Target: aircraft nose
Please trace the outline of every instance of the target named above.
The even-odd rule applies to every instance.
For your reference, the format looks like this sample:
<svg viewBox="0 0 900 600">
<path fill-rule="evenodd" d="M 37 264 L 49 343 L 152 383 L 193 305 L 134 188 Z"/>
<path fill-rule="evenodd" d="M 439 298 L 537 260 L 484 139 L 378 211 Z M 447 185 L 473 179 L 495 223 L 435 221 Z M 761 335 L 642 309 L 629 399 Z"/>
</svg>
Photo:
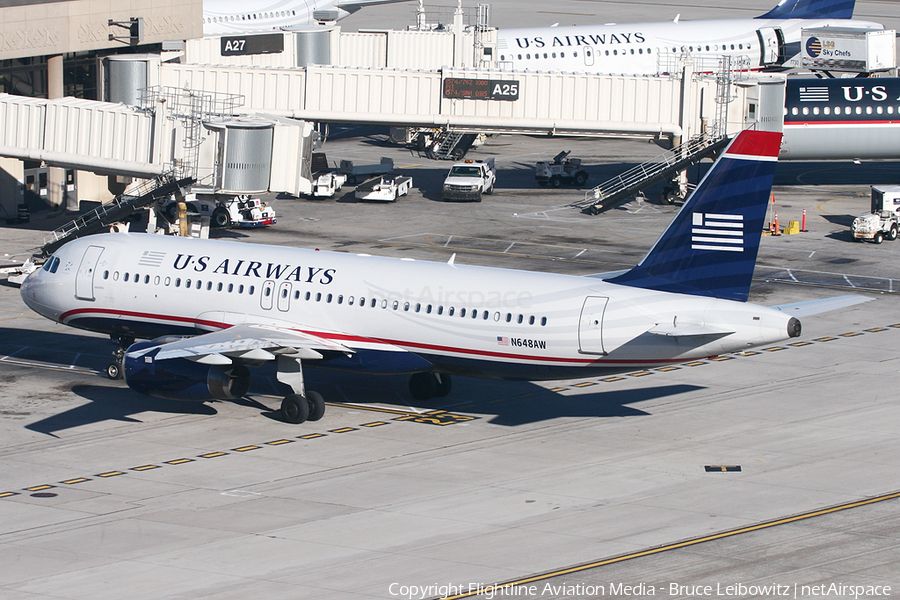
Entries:
<svg viewBox="0 0 900 600">
<path fill-rule="evenodd" d="M 796 318 L 792 317 L 788 322 L 787 328 L 787 332 L 789 337 L 800 337 L 802 329 L 800 321 Z"/>
</svg>

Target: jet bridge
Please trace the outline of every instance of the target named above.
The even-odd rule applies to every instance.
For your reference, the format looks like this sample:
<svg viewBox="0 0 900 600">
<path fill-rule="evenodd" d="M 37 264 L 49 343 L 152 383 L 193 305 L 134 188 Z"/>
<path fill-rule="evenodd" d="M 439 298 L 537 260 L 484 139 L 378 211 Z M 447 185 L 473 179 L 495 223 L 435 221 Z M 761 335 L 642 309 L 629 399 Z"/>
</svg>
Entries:
<svg viewBox="0 0 900 600">
<path fill-rule="evenodd" d="M 421 71 L 312 65 L 302 68 L 231 67 L 162 63 L 159 80 L 162 85 L 243 95 L 247 101 L 241 110 L 327 123 L 357 123 L 428 128 L 478 133 L 486 132 L 592 136 L 620 136 L 664 138 L 674 143 L 702 133 L 715 110 L 718 83 L 715 77 L 694 75 L 689 65 L 680 76 L 636 76 L 549 72 L 519 72 L 449 68 Z M 728 100 L 731 107 L 725 128 L 733 135 L 753 121 L 747 115 L 747 107 L 754 92 L 751 79 L 745 87 L 733 86 Z"/>
</svg>

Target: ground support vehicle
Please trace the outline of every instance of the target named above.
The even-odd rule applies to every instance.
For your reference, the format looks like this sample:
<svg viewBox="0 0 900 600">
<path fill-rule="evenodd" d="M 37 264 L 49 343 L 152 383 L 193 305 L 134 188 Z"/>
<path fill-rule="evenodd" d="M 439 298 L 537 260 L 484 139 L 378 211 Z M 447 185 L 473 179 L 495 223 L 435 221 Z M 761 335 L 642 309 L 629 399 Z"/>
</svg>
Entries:
<svg viewBox="0 0 900 600">
<path fill-rule="evenodd" d="M 275 210 L 267 206 L 258 199 L 243 195 L 234 197 L 220 198 L 211 195 L 207 197 L 200 195 L 188 194 L 185 198 L 188 213 L 198 214 L 202 217 L 208 217 L 210 226 L 216 228 L 234 227 L 239 228 L 254 228 L 272 225 L 276 223 Z M 170 223 L 174 223 L 178 217 L 178 202 L 170 201 L 165 204 L 163 212 Z"/>
<path fill-rule="evenodd" d="M 402 176 L 382 175 L 382 176 L 370 179 L 357 187 L 355 193 L 355 197 L 360 200 L 369 201 L 391 202 L 396 201 L 399 197 L 407 195 L 412 186 L 412 178 L 407 176 Z"/>
<path fill-rule="evenodd" d="M 453 165 L 443 183 L 442 192 L 442 199 L 446 201 L 473 201 L 480 202 L 483 194 L 492 194 L 496 183 L 496 173 L 493 157 L 484 161 L 478 160 L 467 160 Z"/>
<path fill-rule="evenodd" d="M 574 184 L 578 186 L 584 185 L 588 178 L 588 174 L 582 167 L 582 158 L 567 158 L 571 151 L 563 151 L 554 157 L 553 162 L 540 161 L 535 164 L 535 178 L 538 184 L 542 186 L 550 185 L 557 188 L 562 184 Z"/>
<path fill-rule="evenodd" d="M 900 228 L 900 186 L 887 187 L 871 186 L 871 212 L 862 215 L 854 219 L 851 228 L 854 240 L 860 241 L 868 240 L 880 245 L 884 239 L 893 240 L 897 239 Z"/>
<path fill-rule="evenodd" d="M 338 170 L 339 173 L 346 175 L 348 183 L 352 185 L 358 181 L 362 181 L 375 176 L 390 173 L 394 167 L 392 158 L 386 157 L 382 157 L 380 163 L 376 164 L 360 165 L 354 165 L 352 161 L 348 160 L 341 160 Z"/>
</svg>

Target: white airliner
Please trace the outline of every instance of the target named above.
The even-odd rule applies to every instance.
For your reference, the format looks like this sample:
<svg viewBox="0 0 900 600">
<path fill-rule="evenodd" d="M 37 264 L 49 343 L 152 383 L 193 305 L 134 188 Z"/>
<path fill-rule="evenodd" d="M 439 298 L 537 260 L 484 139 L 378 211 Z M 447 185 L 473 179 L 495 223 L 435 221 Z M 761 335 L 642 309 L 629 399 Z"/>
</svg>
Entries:
<svg viewBox="0 0 900 600">
<path fill-rule="evenodd" d="M 401 2 L 407 0 L 263 0 L 259 2 L 236 0 L 203 0 L 203 32 L 205 36 L 241 34 L 280 29 L 286 27 L 312 25 L 324 22 L 332 22 L 346 17 L 365 6 Z"/>
<path fill-rule="evenodd" d="M 696 62 L 694 70 L 711 70 L 713 62 L 724 56 L 731 56 L 733 70 L 754 70 L 798 66 L 791 60 L 800 53 L 801 28 L 828 27 L 846 27 L 883 30 L 882 24 L 852 19 L 855 0 L 781 0 L 780 4 L 764 15 L 753 19 L 706 20 L 645 23 L 565 26 L 498 30 L 497 56 L 503 68 L 512 70 L 577 71 L 622 74 L 656 74 L 674 70 L 681 55 L 689 52 Z"/>
<path fill-rule="evenodd" d="M 119 345 L 120 362 L 110 364 L 109 375 L 116 378 L 121 370 L 130 388 L 152 395 L 187 400 L 229 399 L 242 396 L 250 389 L 250 368 L 275 360 L 278 380 L 291 388 L 280 409 L 289 423 L 321 418 L 325 408 L 322 396 L 303 387 L 303 363 L 340 370 L 411 374 L 409 390 L 418 399 L 448 394 L 451 374 L 507 379 L 538 380 L 574 378 L 653 367 L 735 352 L 801 335 L 798 317 L 858 302 L 855 298 L 771 308 L 746 303 L 762 231 L 782 133 L 747 130 L 733 140 L 644 259 L 631 270 L 594 277 L 541 273 L 442 263 L 144 234 L 107 234 L 86 237 L 66 244 L 24 282 L 20 292 L 26 304 L 41 315 L 66 325 L 109 334 Z M 135 338 L 157 338 L 152 341 L 132 343 Z"/>
</svg>

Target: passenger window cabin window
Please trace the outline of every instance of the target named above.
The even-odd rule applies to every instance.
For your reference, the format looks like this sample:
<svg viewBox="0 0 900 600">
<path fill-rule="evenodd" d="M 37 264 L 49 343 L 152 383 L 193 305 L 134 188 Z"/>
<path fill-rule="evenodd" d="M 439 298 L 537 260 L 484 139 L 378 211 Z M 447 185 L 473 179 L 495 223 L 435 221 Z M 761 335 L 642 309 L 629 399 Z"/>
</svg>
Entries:
<svg viewBox="0 0 900 600">
<path fill-rule="evenodd" d="M 338 295 L 337 300 L 337 304 L 339 304 L 339 305 L 343 303 L 343 297 L 342 295 Z"/>
<path fill-rule="evenodd" d="M 255 286 L 251 285 L 249 289 L 249 294 L 252 295 L 253 295 L 255 290 Z"/>
<path fill-rule="evenodd" d="M 449 307 L 448 312 L 448 316 L 453 316 L 455 311 L 454 307 Z"/>
<path fill-rule="evenodd" d="M 130 275 L 128 272 L 125 272 L 123 276 L 123 281 L 128 283 Z"/>
<path fill-rule="evenodd" d="M 222 282 L 218 282 L 216 287 L 218 292 L 222 291 L 224 286 Z M 266 296 L 269 296 L 271 292 L 271 289 L 267 288 L 266 291 Z"/>
<path fill-rule="evenodd" d="M 322 298 L 322 294 L 321 293 L 317 293 L 315 298 L 316 302 L 320 302 Z"/>
<path fill-rule="evenodd" d="M 541 320 L 541 326 L 546 326 L 547 322 L 547 317 L 542 317 Z"/>
<path fill-rule="evenodd" d="M 460 309 L 460 317 L 465 317 L 466 313 L 466 307 L 465 309 L 464 307 Z"/>
<path fill-rule="evenodd" d="M 535 318 L 533 315 L 529 317 L 529 325 L 533 325 L 535 322 Z"/>
<path fill-rule="evenodd" d="M 331 303 L 333 298 L 333 295 L 329 293 L 326 297 L 326 301 L 327 303 Z"/>
<path fill-rule="evenodd" d="M 210 281 L 208 281 L 206 287 L 207 291 L 211 291 L 212 287 L 212 282 Z"/>
<path fill-rule="evenodd" d="M 519 314 L 517 319 L 517 323 L 521 324 L 522 322 L 523 324 L 523 315 L 521 314 Z"/>
</svg>

